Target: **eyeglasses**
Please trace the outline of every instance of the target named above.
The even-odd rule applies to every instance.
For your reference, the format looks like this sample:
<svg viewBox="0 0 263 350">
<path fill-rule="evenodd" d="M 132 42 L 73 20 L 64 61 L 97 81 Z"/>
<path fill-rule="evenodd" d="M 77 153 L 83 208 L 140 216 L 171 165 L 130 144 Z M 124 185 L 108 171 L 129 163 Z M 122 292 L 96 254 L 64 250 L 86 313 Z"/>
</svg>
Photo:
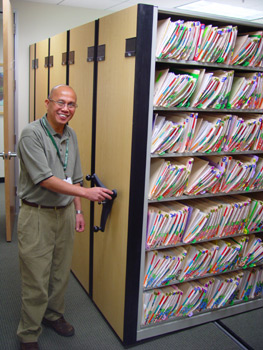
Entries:
<svg viewBox="0 0 263 350">
<path fill-rule="evenodd" d="M 70 109 L 75 109 L 79 106 L 75 103 L 71 102 L 67 104 L 67 103 L 61 100 L 56 101 L 52 99 L 47 99 L 50 101 L 56 103 L 59 107 L 64 108 L 66 106 Z"/>
</svg>

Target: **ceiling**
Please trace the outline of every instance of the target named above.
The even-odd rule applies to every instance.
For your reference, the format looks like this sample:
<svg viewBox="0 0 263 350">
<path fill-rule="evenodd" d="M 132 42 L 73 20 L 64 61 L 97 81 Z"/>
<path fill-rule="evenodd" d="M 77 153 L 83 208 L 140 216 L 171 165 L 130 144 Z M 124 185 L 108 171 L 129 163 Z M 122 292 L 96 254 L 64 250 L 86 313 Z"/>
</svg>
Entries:
<svg viewBox="0 0 263 350">
<path fill-rule="evenodd" d="M 190 0 L 142 0 L 140 1 L 130 0 L 69 0 L 25 0 L 23 1 L 38 3 L 42 3 L 60 6 L 67 6 L 87 8 L 93 9 L 104 10 L 108 10 L 114 12 L 131 6 L 135 4 L 140 3 L 149 4 L 158 6 L 163 9 L 167 9 L 175 11 L 175 8 L 182 5 L 195 2 L 196 1 Z M 263 11 L 263 0 L 212 0 L 218 3 L 253 9 L 260 11 Z M 233 15 L 234 18 L 234 12 Z"/>
</svg>

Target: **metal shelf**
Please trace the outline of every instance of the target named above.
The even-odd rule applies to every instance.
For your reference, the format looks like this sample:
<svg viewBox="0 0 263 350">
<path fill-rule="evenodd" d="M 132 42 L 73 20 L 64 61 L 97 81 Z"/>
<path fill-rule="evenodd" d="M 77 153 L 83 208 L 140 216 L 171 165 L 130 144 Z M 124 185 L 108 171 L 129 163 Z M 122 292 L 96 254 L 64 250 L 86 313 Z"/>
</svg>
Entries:
<svg viewBox="0 0 263 350">
<path fill-rule="evenodd" d="M 263 113 L 263 109 L 225 109 L 227 108 L 222 109 L 206 108 L 207 109 L 188 107 L 156 107 L 157 106 L 153 107 L 154 112 L 155 111 L 178 112 L 203 112 L 222 113 L 234 114 L 232 113 L 252 114 L 261 114 Z"/>
<path fill-rule="evenodd" d="M 164 158 L 183 157 L 198 157 L 204 157 L 218 155 L 232 155 L 230 156 L 237 155 L 242 155 L 253 154 L 251 155 L 258 154 L 263 154 L 263 150 L 248 150 L 248 151 L 220 152 L 209 152 L 205 153 L 195 152 L 173 153 L 163 153 L 159 154 L 153 153 L 151 154 L 151 158 Z"/>
<path fill-rule="evenodd" d="M 231 70 L 254 71 L 257 72 L 263 72 L 263 67 L 254 67 L 248 66 L 234 65 L 230 65 L 218 63 L 203 62 L 193 61 L 180 60 L 170 59 L 162 59 L 156 58 L 156 63 L 162 63 L 166 64 L 179 66 L 183 66 L 187 65 L 188 66 L 195 66 L 209 68 L 215 68 Z"/>
<path fill-rule="evenodd" d="M 263 231 L 251 231 L 253 232 L 246 233 L 242 233 L 231 235 L 224 236 L 218 237 L 213 237 L 209 239 L 199 240 L 187 243 L 180 242 L 174 245 L 161 246 L 148 248 L 145 249 L 146 252 L 150 251 L 159 250 L 163 250 L 177 247 L 182 246 L 190 245 L 194 244 L 198 244 L 212 241 L 225 239 L 238 237 L 243 236 L 247 236 L 253 234 L 262 234 L 263 232 Z"/>
<path fill-rule="evenodd" d="M 196 195 L 190 195 L 192 196 L 184 195 L 176 197 L 165 198 L 157 199 L 148 199 L 148 203 L 155 203 L 171 201 L 185 200 L 188 199 L 205 198 L 222 196 L 231 195 L 239 195 L 241 194 L 246 195 L 249 193 L 259 192 L 263 192 L 263 188 L 261 189 L 255 189 L 247 191 L 232 191 L 227 193 L 223 192 L 217 193 L 208 193 Z"/>
<path fill-rule="evenodd" d="M 190 317 L 189 316 L 177 318 L 173 318 L 157 323 L 151 325 L 143 326 L 139 326 L 137 332 L 137 340 L 141 340 L 146 338 L 164 334 L 171 332 L 176 331 L 195 326 L 205 323 L 210 322 L 227 317 L 259 308 L 263 307 L 263 298 L 253 299 L 247 301 L 237 302 L 232 305 L 228 305 L 218 309 L 207 310 L 203 312 L 197 313 Z"/>
<path fill-rule="evenodd" d="M 263 303 L 263 299 L 259 297 L 253 299 L 252 298 L 245 301 L 241 300 L 237 300 L 232 303 L 219 308 L 210 309 L 201 311 L 194 311 L 192 316 L 183 316 L 177 317 L 175 316 L 168 319 L 164 321 L 161 321 L 157 323 L 148 325 L 141 325 L 141 329 L 150 329 L 151 327 L 155 327 L 160 324 L 163 325 L 167 324 L 171 322 L 181 321 L 188 320 L 196 318 L 200 318 L 200 316 L 204 316 L 213 313 L 211 314 L 216 313 L 219 311 L 223 311 L 230 308 L 234 308 L 238 306 L 249 304 L 252 302 L 256 302 L 260 305 Z M 210 319 L 211 322 L 214 319 Z M 257 306 L 260 307 L 262 307 L 261 306 Z M 229 316 L 224 316 L 227 317 Z"/>
<path fill-rule="evenodd" d="M 161 285 L 150 287 L 147 288 L 147 287 L 144 288 L 144 292 L 156 289 L 159 289 L 164 288 L 168 286 L 181 284 L 186 282 L 190 282 L 195 280 L 199 280 L 204 278 L 217 276 L 225 274 L 232 272 L 235 272 L 245 270 L 250 268 L 263 266 L 263 263 L 259 264 L 252 264 L 252 266 L 242 267 L 235 268 L 230 270 L 222 271 L 224 272 L 213 273 L 209 273 L 202 276 L 191 277 L 191 278 L 186 279 L 179 281 L 181 280 L 173 280 L 175 281 L 166 285 Z"/>
</svg>

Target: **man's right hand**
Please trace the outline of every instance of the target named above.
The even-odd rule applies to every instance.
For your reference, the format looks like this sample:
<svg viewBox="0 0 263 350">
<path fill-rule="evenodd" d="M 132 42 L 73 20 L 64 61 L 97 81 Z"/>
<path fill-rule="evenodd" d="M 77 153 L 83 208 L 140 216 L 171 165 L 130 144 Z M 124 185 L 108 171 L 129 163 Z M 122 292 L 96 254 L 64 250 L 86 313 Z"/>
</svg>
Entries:
<svg viewBox="0 0 263 350">
<path fill-rule="evenodd" d="M 101 202 L 105 200 L 106 198 L 108 199 L 112 199 L 111 195 L 113 195 L 113 192 L 110 190 L 106 188 L 100 187 L 94 187 L 90 188 L 82 188 L 85 190 L 85 194 L 84 197 L 92 201 L 97 201 Z"/>
</svg>

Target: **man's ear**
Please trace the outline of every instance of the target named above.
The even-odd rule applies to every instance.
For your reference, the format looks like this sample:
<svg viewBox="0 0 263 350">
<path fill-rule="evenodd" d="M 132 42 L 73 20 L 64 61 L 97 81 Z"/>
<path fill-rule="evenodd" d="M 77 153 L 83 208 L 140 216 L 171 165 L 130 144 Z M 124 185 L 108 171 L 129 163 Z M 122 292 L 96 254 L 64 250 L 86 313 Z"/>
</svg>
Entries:
<svg viewBox="0 0 263 350">
<path fill-rule="evenodd" d="M 50 102 L 49 99 L 46 99 L 44 103 L 45 103 L 46 108 L 47 108 Z"/>
</svg>

